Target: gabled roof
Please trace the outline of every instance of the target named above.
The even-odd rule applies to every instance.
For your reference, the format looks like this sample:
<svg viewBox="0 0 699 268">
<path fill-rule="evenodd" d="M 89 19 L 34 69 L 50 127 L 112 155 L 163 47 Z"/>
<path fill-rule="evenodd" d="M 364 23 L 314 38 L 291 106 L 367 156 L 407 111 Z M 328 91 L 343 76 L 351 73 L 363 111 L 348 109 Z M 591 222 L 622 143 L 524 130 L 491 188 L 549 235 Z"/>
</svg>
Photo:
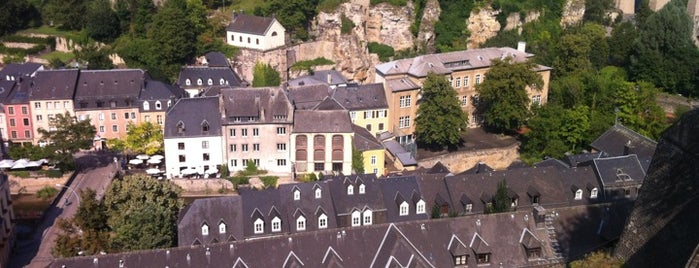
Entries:
<svg viewBox="0 0 699 268">
<path fill-rule="evenodd" d="M 346 86 L 336 87 L 331 97 L 334 99 L 346 109 L 351 111 L 375 109 L 387 109 L 388 107 L 382 83 L 373 83 L 375 84 L 359 85 L 353 84 Z"/>
<path fill-rule="evenodd" d="M 207 63 L 207 66 L 212 67 L 231 67 L 227 58 L 223 53 L 216 51 L 212 51 L 207 53 L 206 53 L 204 57 Z"/>
<path fill-rule="evenodd" d="M 276 20 L 276 19 L 269 17 L 263 17 L 255 16 L 244 14 L 234 14 L 233 19 L 227 28 L 227 31 L 250 34 L 259 35 L 264 35 Z"/>
<path fill-rule="evenodd" d="M 547 159 L 541 161 L 534 164 L 535 167 L 544 167 L 551 166 L 556 167 L 561 169 L 565 169 L 570 168 L 570 166 L 562 161 L 558 159 L 554 158 L 545 158 Z"/>
<path fill-rule="evenodd" d="M 401 162 L 403 166 L 417 165 L 417 162 L 411 152 L 404 149 L 397 141 L 393 140 L 387 140 L 382 142 L 383 146 L 394 156 Z"/>
<path fill-rule="evenodd" d="M 178 99 L 186 96 L 186 92 L 180 88 L 175 85 L 171 85 L 160 81 L 148 79 L 145 82 L 145 87 L 140 92 L 139 99 L 144 101 L 149 100 L 159 100 Z"/>
<path fill-rule="evenodd" d="M 243 234 L 243 229 L 242 200 L 240 196 L 228 196 L 224 197 L 197 199 L 181 210 L 178 221 L 178 242 L 179 246 L 191 246 L 194 240 L 198 239 L 204 244 L 210 244 L 215 239 L 220 242 L 236 241 L 244 239 Z M 209 235 L 205 236 L 201 235 L 201 226 L 205 221 L 209 226 Z M 221 222 L 225 223 L 226 227 L 225 233 L 220 233 L 218 227 Z"/>
<path fill-rule="evenodd" d="M 311 74 L 302 76 L 292 79 L 288 83 L 289 87 L 295 87 L 307 85 L 316 85 L 320 84 L 327 85 L 339 85 L 348 83 L 347 79 L 339 72 L 335 70 L 318 70 L 320 71 L 315 71 Z"/>
<path fill-rule="evenodd" d="M 440 162 L 442 161 L 438 161 L 438 162 L 431 167 L 431 168 L 426 171 L 428 173 L 434 174 L 438 173 L 442 173 L 446 174 L 451 172 L 445 165 Z"/>
<path fill-rule="evenodd" d="M 321 211 L 327 215 L 327 228 L 337 228 L 337 224 L 330 190 L 327 184 L 322 181 L 300 183 L 284 184 L 279 185 L 277 192 L 279 194 L 280 206 L 284 206 L 286 221 L 294 223 L 299 213 L 303 215 L 306 219 L 306 231 L 312 231 L 318 230 L 318 218 Z M 297 189 L 300 193 L 300 199 L 295 201 L 293 192 Z M 315 198 L 315 189 L 320 187 L 321 193 L 320 198 Z M 291 232 L 296 232 L 295 225 L 292 224 Z"/>
<path fill-rule="evenodd" d="M 646 175 L 644 170 L 636 155 L 630 155 L 604 158 L 600 158 L 593 160 L 595 169 L 604 187 L 611 187 L 629 185 L 635 185 L 640 186 Z"/>
<path fill-rule="evenodd" d="M 8 64 L 0 70 L 0 80 L 8 80 L 6 76 L 10 76 L 10 80 L 17 81 L 21 77 L 33 77 L 38 70 L 43 69 L 43 65 L 36 63 L 26 62 L 28 63 L 22 63 L 20 64 L 16 63 L 12 63 Z"/>
<path fill-rule="evenodd" d="M 294 118 L 293 109 L 290 102 L 280 88 L 276 87 L 268 87 L 266 88 L 245 89 L 243 88 L 221 88 L 220 93 L 223 106 L 223 112 L 225 117 L 224 124 L 277 123 L 288 123 L 292 122 Z M 249 122 L 247 117 L 256 117 L 258 121 Z M 236 121 L 239 117 L 240 121 Z"/>
<path fill-rule="evenodd" d="M 341 215 L 350 214 L 354 209 L 361 211 L 368 208 L 375 212 L 385 210 L 383 195 L 379 185 L 374 174 L 357 174 L 355 175 L 341 175 L 328 178 L 324 177 L 324 181 L 328 184 L 337 215 Z M 347 194 L 345 182 L 354 185 L 354 195 Z M 365 185 L 365 193 L 360 195 L 357 189 L 361 183 Z"/>
<path fill-rule="evenodd" d="M 611 127 L 599 137 L 591 143 L 591 147 L 604 153 L 609 156 L 620 156 L 630 154 L 636 154 L 639 160 L 642 164 L 645 170 L 647 170 L 656 148 L 657 142 L 634 131 L 618 123 Z"/>
<path fill-rule="evenodd" d="M 240 188 L 239 193 L 243 201 L 243 224 L 245 237 L 250 237 L 262 235 L 268 235 L 272 234 L 271 229 L 271 222 L 274 217 L 279 217 L 281 220 L 281 233 L 289 232 L 289 222 L 286 216 L 294 211 L 288 212 L 287 207 L 281 200 L 280 197 L 279 189 L 269 188 L 262 190 L 258 190 L 247 188 Z M 260 216 L 265 223 L 264 226 L 264 234 L 254 234 L 254 222 L 258 216 Z M 259 215 L 254 214 L 259 212 Z"/>
<path fill-rule="evenodd" d="M 0 102 L 5 103 L 5 99 L 10 95 L 13 90 L 15 86 L 15 81 L 8 81 L 0 79 Z"/>
<path fill-rule="evenodd" d="M 382 145 L 369 131 L 362 127 L 352 124 L 352 128 L 355 135 L 353 141 L 354 148 L 359 151 L 378 150 L 383 149 Z"/>
<path fill-rule="evenodd" d="M 73 99 L 80 70 L 76 69 L 68 69 L 64 70 L 55 70 L 37 71 L 35 79 L 35 85 L 29 97 L 31 101 L 38 100 L 54 100 Z"/>
<path fill-rule="evenodd" d="M 404 177 L 397 177 L 389 179 L 381 179 L 377 180 L 384 198 L 384 203 L 386 206 L 386 216 L 388 222 L 397 222 L 424 219 L 428 219 L 429 206 L 426 200 L 424 200 L 426 205 L 426 213 L 422 214 L 416 214 L 416 204 L 412 198 L 415 193 L 419 194 L 420 190 L 419 185 L 415 176 L 406 176 Z M 404 201 L 408 203 L 408 215 L 400 216 L 399 205 Z"/>
<path fill-rule="evenodd" d="M 29 104 L 29 96 L 31 92 L 32 88 L 34 84 L 34 78 L 28 77 L 15 82 L 13 82 L 14 86 L 13 90 L 9 91 L 8 95 L 2 102 L 7 105 L 20 104 Z"/>
<path fill-rule="evenodd" d="M 320 111 L 318 110 L 297 110 L 294 115 L 295 116 L 293 133 L 352 133 L 353 131 L 351 122 L 347 111 L 341 110 Z"/>
<path fill-rule="evenodd" d="M 565 160 L 570 167 L 577 167 L 583 165 L 590 165 L 592 164 L 592 160 L 598 158 L 603 157 L 603 153 L 601 152 L 590 152 L 588 153 L 574 154 L 570 154 L 565 156 Z"/>
<path fill-rule="evenodd" d="M 472 174 L 485 173 L 494 171 L 494 169 L 489 166 L 484 162 L 478 162 L 475 166 L 459 174 L 459 175 L 464 174 Z"/>
<path fill-rule="evenodd" d="M 336 100 L 328 96 L 322 101 L 312 108 L 314 110 L 346 110 L 343 106 L 339 104 Z"/>
<path fill-rule="evenodd" d="M 221 115 L 219 112 L 219 97 L 201 97 L 199 98 L 183 98 L 178 100 L 167 113 L 165 121 L 164 132 L 164 138 L 208 137 L 221 136 Z M 209 127 L 208 133 L 203 131 L 202 126 L 205 122 Z M 178 133 L 178 124 L 182 123 L 184 127 L 182 133 Z"/>
<path fill-rule="evenodd" d="M 199 88 L 217 85 L 229 86 L 234 87 L 238 87 L 242 85 L 242 80 L 230 67 L 216 67 L 210 66 L 206 67 L 198 66 L 185 66 L 180 71 L 177 83 L 180 87 L 187 88 Z M 201 86 L 197 83 L 199 79 L 203 80 Z M 188 86 L 186 82 L 188 78 L 190 82 Z M 211 80 L 211 85 L 208 84 L 210 78 Z"/>
<path fill-rule="evenodd" d="M 135 106 L 140 93 L 145 84 L 146 74 L 143 70 L 137 69 L 114 69 L 112 70 L 81 70 L 79 76 L 75 94 L 75 109 L 89 109 L 100 108 L 98 103 L 103 102 L 102 108 L 110 108 L 109 102 L 113 101 L 116 102 L 116 107 L 131 107 Z"/>
<path fill-rule="evenodd" d="M 296 109 L 306 110 L 311 109 L 326 98 L 326 97 L 331 96 L 332 90 L 327 84 L 318 84 L 312 85 L 290 88 L 286 90 L 288 97 Z"/>
<path fill-rule="evenodd" d="M 387 79 L 386 82 L 387 87 L 393 92 L 397 92 L 409 90 L 415 90 L 420 88 L 420 86 L 413 82 L 411 79 L 407 78 L 397 78 L 395 79 Z"/>
</svg>

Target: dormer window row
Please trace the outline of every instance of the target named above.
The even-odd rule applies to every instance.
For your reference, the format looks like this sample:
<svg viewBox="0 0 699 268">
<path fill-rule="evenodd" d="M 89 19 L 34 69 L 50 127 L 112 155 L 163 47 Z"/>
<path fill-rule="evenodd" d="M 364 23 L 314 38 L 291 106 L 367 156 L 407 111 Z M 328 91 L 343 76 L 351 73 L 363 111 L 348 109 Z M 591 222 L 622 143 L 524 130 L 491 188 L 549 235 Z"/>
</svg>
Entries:
<svg viewBox="0 0 699 268">
<path fill-rule="evenodd" d="M 322 196 L 322 191 L 320 187 L 316 185 L 314 188 L 314 198 L 316 199 L 320 199 Z M 296 200 L 300 200 L 301 198 L 301 193 L 299 189 L 295 187 L 293 191 L 293 199 Z"/>
</svg>

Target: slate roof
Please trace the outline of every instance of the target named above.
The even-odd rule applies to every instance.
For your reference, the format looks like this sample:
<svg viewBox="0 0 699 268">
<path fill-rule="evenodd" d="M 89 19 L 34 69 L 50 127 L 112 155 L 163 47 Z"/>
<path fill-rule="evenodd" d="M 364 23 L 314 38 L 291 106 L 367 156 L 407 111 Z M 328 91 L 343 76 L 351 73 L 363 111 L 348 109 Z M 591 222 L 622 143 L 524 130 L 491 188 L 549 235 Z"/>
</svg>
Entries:
<svg viewBox="0 0 699 268">
<path fill-rule="evenodd" d="M 295 87 L 309 85 L 317 85 L 321 84 L 326 85 L 339 85 L 348 83 L 347 79 L 339 72 L 335 70 L 318 70 L 320 71 L 315 71 L 311 74 L 298 77 L 287 82 L 289 87 Z"/>
<path fill-rule="evenodd" d="M 32 89 L 32 85 L 34 85 L 34 78 L 30 77 L 29 78 L 23 79 L 19 82 L 15 82 L 13 90 L 8 93 L 6 98 L 2 101 L 5 105 L 24 104 L 29 104 L 29 96 Z"/>
<path fill-rule="evenodd" d="M 28 63 L 22 63 L 20 64 L 16 63 L 12 63 L 5 65 L 5 67 L 0 70 L 0 80 L 8 80 L 7 77 L 8 76 L 14 77 L 14 79 L 10 79 L 16 81 L 20 77 L 33 77 L 38 70 L 44 66 L 37 63 L 26 62 Z"/>
<path fill-rule="evenodd" d="M 565 169 L 570 168 L 570 166 L 564 162 L 558 159 L 554 158 L 546 158 L 546 159 L 536 163 L 532 166 L 537 167 L 544 167 L 551 166 L 556 167 L 560 169 Z"/>
<path fill-rule="evenodd" d="M 80 73 L 80 69 L 68 69 L 64 70 L 55 70 L 37 71 L 35 79 L 35 85 L 29 97 L 31 101 L 40 100 L 56 100 L 73 99 L 76 89 L 76 85 L 78 81 L 78 77 Z"/>
<path fill-rule="evenodd" d="M 377 140 L 369 131 L 362 127 L 353 124 L 352 127 L 354 134 L 353 144 L 355 149 L 359 151 L 378 150 L 383 149 L 382 143 Z"/>
<path fill-rule="evenodd" d="M 140 112 L 150 112 L 165 111 L 170 108 L 167 106 L 168 100 L 172 105 L 178 99 L 186 96 L 186 92 L 177 86 L 164 83 L 160 81 L 147 79 L 145 82 L 145 87 L 141 91 L 139 97 L 140 103 L 139 108 Z M 147 111 L 143 109 L 143 102 L 149 102 L 149 110 Z M 156 109 L 156 102 L 161 101 L 161 110 Z"/>
<path fill-rule="evenodd" d="M 335 215 L 336 215 L 330 190 L 328 185 L 321 181 L 314 182 L 283 184 L 279 185 L 278 191 L 280 203 L 285 206 L 284 210 L 286 211 L 285 220 L 291 224 L 290 232 L 297 232 L 295 225 L 298 215 L 303 215 L 306 220 L 306 232 L 319 230 L 318 221 L 319 216 L 323 213 L 327 216 L 327 228 L 337 228 L 338 226 Z M 294 190 L 300 191 L 300 200 L 294 200 Z M 315 191 L 318 187 L 321 191 L 321 198 L 315 198 Z"/>
<path fill-rule="evenodd" d="M 570 167 L 576 167 L 584 165 L 590 165 L 592 164 L 592 160 L 598 158 L 603 157 L 603 154 L 600 152 L 588 152 L 590 153 L 573 154 L 567 155 L 565 156 L 565 160 Z"/>
<path fill-rule="evenodd" d="M 375 84 L 357 85 L 355 84 L 344 87 L 339 87 L 335 88 L 332 97 L 335 100 L 346 109 L 352 111 L 374 109 L 387 109 L 388 106 L 384 91 L 383 84 L 381 83 L 373 83 Z"/>
<path fill-rule="evenodd" d="M 644 169 L 647 170 L 656 148 L 657 142 L 634 131 L 618 123 L 611 127 L 599 137 L 591 143 L 591 147 L 599 151 L 603 152 L 608 156 L 620 156 L 628 154 L 636 154 Z"/>
<path fill-rule="evenodd" d="M 279 190 L 274 188 L 270 188 L 258 191 L 254 189 L 241 187 L 238 191 L 243 201 L 242 221 L 244 222 L 244 237 L 264 236 L 268 236 L 272 234 L 289 233 L 291 222 L 284 217 L 288 213 L 286 204 L 281 201 Z M 264 221 L 264 234 L 254 234 L 254 221 L 260 218 Z M 272 226 L 271 222 L 275 217 L 279 217 L 281 221 L 281 232 L 272 233 Z"/>
<path fill-rule="evenodd" d="M 263 17 L 255 16 L 244 14 L 234 14 L 233 19 L 227 28 L 227 31 L 258 35 L 265 35 L 266 32 L 271 26 L 276 19 L 269 17 Z"/>
<path fill-rule="evenodd" d="M 534 224 L 533 219 L 528 213 L 516 212 L 511 214 L 496 214 L 423 221 L 416 221 L 392 224 L 381 224 L 338 230 L 327 230 L 316 232 L 306 232 L 285 236 L 270 237 L 201 247 L 185 247 L 60 259 L 53 262 L 50 267 L 118 267 L 120 263 L 126 267 L 298 267 L 396 267 L 453 267 L 453 257 L 449 249 L 450 244 L 457 243 L 464 245 L 463 253 L 468 253 L 468 267 L 477 267 L 473 238 L 477 236 L 487 243 L 490 256 L 490 265 L 501 265 L 505 267 L 527 267 L 562 262 L 555 260 L 549 243 L 542 243 L 544 259 L 528 260 L 519 240 L 523 229 Z M 533 231 L 538 240 L 544 240 L 545 230 Z"/>
<path fill-rule="evenodd" d="M 201 97 L 199 98 L 183 98 L 178 100 L 167 113 L 165 121 L 164 132 L 164 138 L 199 137 L 209 136 L 207 137 L 221 136 L 221 115 L 219 111 L 219 97 Z M 179 134 L 177 126 L 180 121 L 184 124 L 184 132 Z M 203 132 L 202 127 L 203 122 L 207 122 L 209 126 L 209 132 Z"/>
<path fill-rule="evenodd" d="M 179 246 L 187 247 L 195 245 L 195 240 L 202 244 L 207 245 L 219 242 L 227 242 L 243 240 L 242 201 L 241 196 L 232 196 L 198 199 L 195 200 L 180 211 L 178 222 L 178 242 Z M 203 224 L 207 224 L 209 228 L 209 234 L 205 236 L 201 234 L 201 228 Z M 219 225 L 222 221 L 226 226 L 225 233 L 219 233 Z"/>
<path fill-rule="evenodd" d="M 81 70 L 76 88 L 74 104 L 76 110 L 100 108 L 98 103 L 103 103 L 101 108 L 109 109 L 111 100 L 116 102 L 116 108 L 129 107 L 134 107 L 141 91 L 144 86 L 146 75 L 144 71 L 139 69 L 115 69 L 111 70 Z"/>
<path fill-rule="evenodd" d="M 474 174 L 490 172 L 494 171 L 494 169 L 489 166 L 485 163 L 483 162 L 479 162 L 470 169 L 467 170 L 459 174 L 459 175 L 464 174 Z"/>
<path fill-rule="evenodd" d="M 581 205 L 599 203 L 605 201 L 602 192 L 602 188 L 593 167 L 591 166 L 582 166 L 582 167 L 563 169 L 559 169 L 560 175 L 560 180 L 563 187 L 559 190 L 564 192 L 570 205 Z M 583 190 L 583 195 L 581 200 L 574 200 L 575 194 L 572 189 L 576 189 L 575 188 Z M 598 194 L 596 199 L 589 198 L 592 188 L 598 188 Z"/>
<path fill-rule="evenodd" d="M 0 102 L 5 103 L 6 98 L 10 95 L 13 90 L 15 86 L 15 82 L 13 81 L 8 81 L 0 79 Z"/>
<path fill-rule="evenodd" d="M 319 84 L 315 85 L 305 86 L 300 87 L 290 88 L 286 90 L 286 92 L 295 109 L 304 110 L 312 109 L 321 102 L 327 97 L 331 96 L 332 89 L 326 84 Z"/>
<path fill-rule="evenodd" d="M 637 156 L 632 154 L 633 155 L 629 155 L 612 157 L 595 159 L 594 164 L 595 170 L 604 187 L 619 187 L 629 185 L 635 185 L 640 186 L 644 179 L 646 174 Z"/>
<path fill-rule="evenodd" d="M 389 89 L 393 92 L 398 92 L 402 91 L 419 89 L 421 87 L 408 78 L 398 78 L 396 79 L 388 79 L 387 78 L 386 83 Z"/>
<path fill-rule="evenodd" d="M 383 146 L 395 157 L 403 164 L 403 166 L 417 165 L 417 162 L 411 152 L 404 149 L 397 141 L 393 140 L 387 140 L 382 142 Z"/>
<path fill-rule="evenodd" d="M 333 176 L 324 180 L 329 186 L 335 209 L 337 215 L 346 215 L 350 214 L 355 210 L 364 211 L 365 207 L 371 209 L 374 213 L 386 210 L 381 190 L 376 178 L 375 174 L 354 174 L 356 175 L 338 176 Z M 349 184 L 354 185 L 354 195 L 347 195 L 346 188 Z M 360 184 L 365 184 L 365 194 L 360 194 L 358 190 Z"/>
<path fill-rule="evenodd" d="M 212 67 L 230 67 L 230 64 L 227 58 L 223 53 L 217 51 L 213 51 L 205 54 L 205 58 L 207 63 L 207 66 Z"/>
<path fill-rule="evenodd" d="M 403 177 L 393 177 L 389 179 L 380 179 L 376 180 L 380 187 L 384 199 L 383 201 L 385 205 L 387 213 L 386 214 L 388 222 L 397 222 L 428 219 L 431 206 L 427 206 L 428 202 L 422 196 L 416 176 L 405 176 Z M 425 204 L 425 213 L 421 214 L 416 214 L 416 206 L 418 201 L 422 200 Z M 400 213 L 399 206 L 404 200 L 408 205 L 408 215 L 401 216 Z"/>
<path fill-rule="evenodd" d="M 321 110 L 297 110 L 294 115 L 295 118 L 293 123 L 294 125 L 293 133 L 352 133 L 353 131 L 351 122 L 347 111 L 341 110 L 319 111 Z"/>
<path fill-rule="evenodd" d="M 223 123 L 226 124 L 285 123 L 291 123 L 294 119 L 293 108 L 286 96 L 280 88 L 273 87 L 265 88 L 246 89 L 240 88 L 221 88 L 220 91 L 223 111 L 225 118 Z M 254 117 L 258 121 L 249 122 L 247 117 Z M 236 118 L 241 118 L 237 123 Z"/>
<path fill-rule="evenodd" d="M 341 105 L 334 99 L 330 97 L 327 97 L 324 99 L 314 107 L 313 106 L 312 110 L 345 110 L 345 108 Z"/>
<path fill-rule="evenodd" d="M 230 67 L 216 67 L 188 66 L 184 66 L 180 71 L 177 82 L 180 87 L 187 88 L 198 88 L 216 85 L 224 85 L 234 87 L 238 87 L 242 85 L 242 80 Z M 198 79 L 202 79 L 202 85 L 197 84 Z M 190 81 L 190 85 L 185 84 L 188 78 Z M 211 80 L 211 85 L 208 84 L 210 78 Z M 222 79 L 224 83 L 220 83 Z"/>
</svg>

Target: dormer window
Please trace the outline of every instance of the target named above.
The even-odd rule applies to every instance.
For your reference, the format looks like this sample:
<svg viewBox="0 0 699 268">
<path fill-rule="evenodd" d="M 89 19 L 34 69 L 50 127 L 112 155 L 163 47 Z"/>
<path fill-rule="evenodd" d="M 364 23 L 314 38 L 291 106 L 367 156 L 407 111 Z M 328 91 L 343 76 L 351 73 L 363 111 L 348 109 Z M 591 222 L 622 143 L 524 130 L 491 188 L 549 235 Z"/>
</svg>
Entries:
<svg viewBox="0 0 699 268">
<path fill-rule="evenodd" d="M 359 194 L 365 194 L 365 186 L 364 184 L 360 184 L 359 187 Z"/>
<path fill-rule="evenodd" d="M 210 77 L 207 82 L 207 85 L 211 86 L 212 84 L 213 86 L 213 81 Z"/>
<path fill-rule="evenodd" d="M 209 226 L 205 223 L 204 223 L 201 228 L 202 235 L 205 236 L 209 235 Z"/>
<path fill-rule="evenodd" d="M 225 85 L 226 83 L 226 82 L 222 77 L 219 81 L 219 85 Z"/>
<path fill-rule="evenodd" d="M 491 254 L 489 253 L 484 253 L 480 254 L 477 254 L 477 264 L 486 264 L 490 263 L 490 258 Z"/>
<path fill-rule="evenodd" d="M 594 188 L 590 191 L 590 198 L 594 198 L 593 199 L 597 198 L 598 193 L 598 189 L 596 187 Z"/>
<path fill-rule="evenodd" d="M 146 111 L 150 109 L 149 104 L 149 102 L 145 101 L 143 103 L 143 109 L 146 110 Z"/>
<path fill-rule="evenodd" d="M 576 200 L 580 200 L 582 199 L 582 195 L 583 193 L 582 189 L 578 189 L 575 191 L 575 195 L 574 199 Z"/>
<path fill-rule="evenodd" d="M 466 204 L 464 208 L 465 212 L 472 212 L 473 206 L 473 204 L 469 203 L 470 204 Z"/>
<path fill-rule="evenodd" d="M 160 101 L 156 101 L 155 106 L 156 110 L 161 110 L 162 108 L 161 102 Z"/>
<path fill-rule="evenodd" d="M 352 214 L 351 219 L 352 219 L 351 226 L 355 227 L 356 226 L 360 226 L 361 224 L 361 214 L 360 212 L 355 210 Z"/>
<path fill-rule="evenodd" d="M 110 106 L 111 108 L 115 108 L 117 105 L 116 101 L 110 101 Z"/>
<path fill-rule="evenodd" d="M 208 132 L 210 127 L 208 123 L 209 122 L 204 121 L 202 124 L 202 132 Z"/>
<path fill-rule="evenodd" d="M 296 227 L 297 231 L 301 231 L 306 230 L 306 220 L 304 216 L 301 215 L 297 218 L 296 223 Z"/>
<path fill-rule="evenodd" d="M 186 79 L 185 81 L 185 85 L 190 86 L 191 84 L 191 80 L 190 79 Z"/>
<path fill-rule="evenodd" d="M 319 187 L 315 189 L 315 197 L 316 199 L 320 199 L 321 197 L 321 191 L 320 187 Z"/>
<path fill-rule="evenodd" d="M 327 227 L 327 222 L 328 218 L 323 212 L 318 218 L 318 228 L 321 229 L 326 229 Z"/>
<path fill-rule="evenodd" d="M 467 265 L 468 257 L 468 255 L 456 255 L 458 256 L 453 256 L 454 260 L 454 265 L 457 266 Z"/>
<path fill-rule="evenodd" d="M 353 195 L 354 193 L 354 186 L 352 185 L 348 185 L 347 188 L 347 195 Z"/>
<path fill-rule="evenodd" d="M 371 225 L 373 221 L 373 218 L 372 211 L 368 209 L 363 212 L 363 225 Z"/>
<path fill-rule="evenodd" d="M 399 215 L 401 216 L 405 216 L 409 214 L 409 207 L 408 203 L 404 201 L 404 202 L 401 203 L 399 207 Z"/>
<path fill-rule="evenodd" d="M 226 232 L 226 225 L 222 220 L 219 224 L 219 233 L 221 234 L 225 234 Z"/>
<path fill-rule="evenodd" d="M 201 86 L 203 82 L 201 78 L 197 79 L 197 85 Z"/>
<path fill-rule="evenodd" d="M 426 214 L 425 203 L 422 199 L 418 201 L 416 205 L 416 214 Z"/>
<path fill-rule="evenodd" d="M 281 230 L 281 220 L 280 218 L 275 216 L 271 222 L 272 226 L 272 232 L 280 232 Z"/>
<path fill-rule="evenodd" d="M 185 126 L 183 122 L 181 121 L 179 121 L 176 126 L 176 130 L 178 134 L 183 134 L 185 130 Z"/>
<path fill-rule="evenodd" d="M 256 234 L 260 234 L 264 232 L 264 221 L 261 219 L 259 218 L 255 220 L 254 225 L 254 233 Z"/>
<path fill-rule="evenodd" d="M 300 200 L 300 191 L 297 189 L 296 188 L 293 192 L 293 196 L 294 200 Z"/>
<path fill-rule="evenodd" d="M 171 107 L 172 103 L 172 100 L 168 100 L 167 105 L 168 108 Z"/>
</svg>

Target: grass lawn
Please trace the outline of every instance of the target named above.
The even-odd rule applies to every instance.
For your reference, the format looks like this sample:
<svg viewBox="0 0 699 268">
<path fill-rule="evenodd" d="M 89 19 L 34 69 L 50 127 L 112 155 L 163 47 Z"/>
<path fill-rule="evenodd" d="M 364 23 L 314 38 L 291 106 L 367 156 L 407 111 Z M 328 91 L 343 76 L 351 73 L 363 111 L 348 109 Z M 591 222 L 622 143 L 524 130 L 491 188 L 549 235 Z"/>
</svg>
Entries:
<svg viewBox="0 0 699 268">
<path fill-rule="evenodd" d="M 40 58 L 48 60 L 55 58 L 61 59 L 60 60 L 65 63 L 75 58 L 75 55 L 72 53 L 61 52 L 57 51 L 54 51 L 49 53 L 41 55 L 41 57 Z"/>
<path fill-rule="evenodd" d="M 61 36 L 75 40 L 80 40 L 81 36 L 81 33 L 76 31 L 69 31 L 61 30 L 56 27 L 52 27 L 47 25 L 42 25 L 41 27 L 37 28 L 32 28 L 24 30 L 17 32 L 20 34 L 26 33 L 47 34 L 45 35 Z"/>
</svg>

